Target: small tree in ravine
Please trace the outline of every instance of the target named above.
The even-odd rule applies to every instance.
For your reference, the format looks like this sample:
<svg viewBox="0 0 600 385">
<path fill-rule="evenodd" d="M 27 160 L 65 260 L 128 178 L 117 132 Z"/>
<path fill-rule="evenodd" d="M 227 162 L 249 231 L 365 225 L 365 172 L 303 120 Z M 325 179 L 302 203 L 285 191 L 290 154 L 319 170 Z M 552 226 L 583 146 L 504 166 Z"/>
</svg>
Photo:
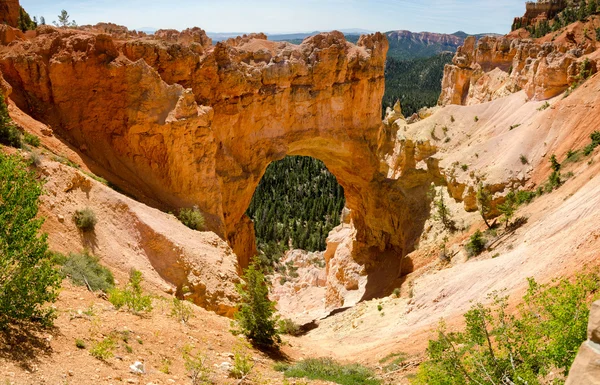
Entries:
<svg viewBox="0 0 600 385">
<path fill-rule="evenodd" d="M 44 219 L 37 218 L 39 198 L 42 193 L 42 184 L 33 172 L 28 170 L 27 165 L 18 156 L 6 156 L 0 152 L 0 328 L 15 320 L 28 321 L 38 321 L 49 325 L 53 318 L 52 310 L 42 305 L 56 300 L 61 280 L 60 274 L 50 261 L 46 234 L 39 234 Z"/>
<path fill-rule="evenodd" d="M 504 215 L 503 220 L 505 223 L 507 229 L 510 225 L 510 222 L 517 208 L 516 197 L 515 192 L 511 191 L 506 195 L 504 203 L 498 205 L 498 210 Z"/>
<path fill-rule="evenodd" d="M 491 195 L 489 191 L 485 188 L 482 183 L 479 183 L 478 190 L 476 195 L 478 210 L 487 227 L 489 228 L 493 227 L 488 223 L 487 217 L 491 211 Z"/>
<path fill-rule="evenodd" d="M 238 328 L 234 332 L 238 334 L 243 334 L 254 344 L 260 346 L 267 347 L 275 345 L 281 341 L 278 333 L 277 324 L 278 319 L 274 316 L 275 310 L 275 303 L 269 300 L 268 295 L 268 283 L 261 269 L 254 261 L 245 271 L 243 278 L 245 282 L 235 285 L 240 297 L 239 309 L 235 316 Z"/>
</svg>

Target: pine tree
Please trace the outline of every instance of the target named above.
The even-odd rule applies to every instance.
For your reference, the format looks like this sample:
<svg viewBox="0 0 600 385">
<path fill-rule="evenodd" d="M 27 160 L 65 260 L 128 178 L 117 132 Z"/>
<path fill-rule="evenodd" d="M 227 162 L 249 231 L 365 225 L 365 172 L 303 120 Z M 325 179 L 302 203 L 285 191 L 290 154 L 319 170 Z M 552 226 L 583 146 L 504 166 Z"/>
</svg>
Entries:
<svg viewBox="0 0 600 385">
<path fill-rule="evenodd" d="M 275 316 L 275 303 L 269 300 L 268 295 L 269 290 L 267 281 L 257 262 L 253 262 L 246 270 L 243 277 L 245 282 L 235 285 L 240 297 L 239 310 L 235 315 L 235 319 L 239 328 L 236 332 L 243 334 L 253 343 L 260 346 L 271 346 L 280 342 L 280 338 L 276 327 L 278 319 Z"/>
</svg>

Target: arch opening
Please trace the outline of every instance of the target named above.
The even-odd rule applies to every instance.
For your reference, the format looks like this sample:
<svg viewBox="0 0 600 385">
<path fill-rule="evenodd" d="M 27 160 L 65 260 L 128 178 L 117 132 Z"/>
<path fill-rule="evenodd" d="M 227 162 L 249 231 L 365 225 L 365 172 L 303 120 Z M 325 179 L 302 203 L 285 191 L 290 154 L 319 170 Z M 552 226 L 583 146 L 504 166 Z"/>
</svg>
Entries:
<svg viewBox="0 0 600 385">
<path fill-rule="evenodd" d="M 331 230 L 340 224 L 340 217 L 345 204 L 344 190 L 322 162 L 315 158 L 300 156 L 288 156 L 281 160 L 273 162 L 269 165 L 254 194 L 246 213 L 253 220 L 257 249 L 257 255 L 263 265 L 271 266 L 279 261 L 289 249 L 297 249 L 309 252 L 324 252 L 326 248 L 326 240 Z"/>
</svg>

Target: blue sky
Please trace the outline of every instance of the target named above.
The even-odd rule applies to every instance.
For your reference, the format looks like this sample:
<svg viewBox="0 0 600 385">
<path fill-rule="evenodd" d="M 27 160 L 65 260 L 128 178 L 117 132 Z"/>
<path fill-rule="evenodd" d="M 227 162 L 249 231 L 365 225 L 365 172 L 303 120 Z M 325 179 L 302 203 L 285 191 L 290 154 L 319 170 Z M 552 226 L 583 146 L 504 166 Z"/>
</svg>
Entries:
<svg viewBox="0 0 600 385">
<path fill-rule="evenodd" d="M 409 0 L 249 0 L 180 0 L 176 1 L 154 0 L 21 0 L 21 5 L 33 16 L 44 16 L 48 24 L 55 20 L 62 9 L 66 9 L 78 24 L 93 24 L 103 21 L 109 21 L 135 29 L 147 27 L 184 29 L 195 25 L 211 32 L 261 32 L 274 33 L 357 28 L 379 31 L 405 29 L 417 32 L 424 31 L 450 33 L 461 30 L 471 33 L 491 32 L 502 33 L 509 32 L 513 17 L 523 15 L 526 0 L 433 0 L 429 1 Z"/>
</svg>

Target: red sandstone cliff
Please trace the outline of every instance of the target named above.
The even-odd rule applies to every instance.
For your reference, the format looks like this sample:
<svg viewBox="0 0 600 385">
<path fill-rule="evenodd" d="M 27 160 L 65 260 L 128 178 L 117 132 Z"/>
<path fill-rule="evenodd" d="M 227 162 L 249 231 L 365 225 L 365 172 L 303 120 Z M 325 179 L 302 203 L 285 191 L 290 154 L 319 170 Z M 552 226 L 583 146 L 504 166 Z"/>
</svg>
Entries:
<svg viewBox="0 0 600 385">
<path fill-rule="evenodd" d="M 19 0 L 4 0 L 0 2 L 0 24 L 6 24 L 13 27 L 17 27 L 19 16 L 20 8 Z"/>
</svg>

